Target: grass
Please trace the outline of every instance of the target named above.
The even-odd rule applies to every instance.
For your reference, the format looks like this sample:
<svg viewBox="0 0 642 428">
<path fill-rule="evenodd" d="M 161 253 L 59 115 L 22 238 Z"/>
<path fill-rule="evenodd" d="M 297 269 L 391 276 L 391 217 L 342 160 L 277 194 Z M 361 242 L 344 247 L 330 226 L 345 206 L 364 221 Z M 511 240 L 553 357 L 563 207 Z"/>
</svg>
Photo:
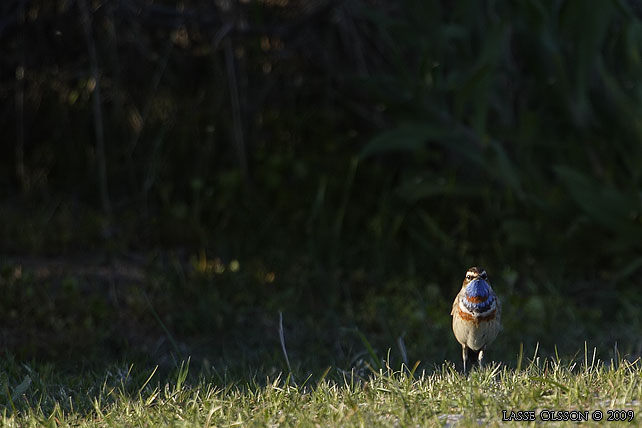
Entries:
<svg viewBox="0 0 642 428">
<path fill-rule="evenodd" d="M 203 367 L 197 375 L 189 366 L 189 361 L 180 365 L 171 373 L 160 375 L 157 370 L 138 370 L 134 367 L 111 367 L 101 372 L 59 373 L 51 366 L 28 366 L 9 358 L 4 360 L 2 373 L 1 418 L 2 426 L 100 427 L 153 426 L 214 427 L 245 426 L 355 426 L 460 426 L 501 425 L 512 410 L 533 411 L 539 421 L 543 410 L 566 411 L 588 411 L 590 424 L 595 411 L 602 410 L 605 422 L 611 410 L 631 410 L 637 414 L 642 408 L 642 369 L 639 361 L 631 362 L 624 359 L 605 363 L 595 358 L 596 353 L 586 350 L 580 361 L 534 357 L 522 368 L 521 358 L 514 369 L 495 362 L 464 376 L 448 362 L 420 373 L 405 366 L 395 371 L 387 365 L 364 375 L 332 369 L 318 376 L 298 377 L 279 375 L 274 378 L 264 378 L 256 374 L 235 381 L 211 367 Z M 575 424 L 566 420 L 557 425 Z"/>
<path fill-rule="evenodd" d="M 78 265 L 103 274 L 91 276 L 73 265 L 46 265 L 46 269 L 27 261 L 5 263 L 0 279 L 5 294 L 2 304 L 6 311 L 5 335 L 12 339 L 9 354 L 0 359 L 0 426 L 116 426 L 219 426 L 471 426 L 504 424 L 502 411 L 532 411 L 539 418 L 541 410 L 586 411 L 621 409 L 639 412 L 642 400 L 642 366 L 636 346 L 639 319 L 627 318 L 628 326 L 614 318 L 600 326 L 580 304 L 553 292 L 540 296 L 533 294 L 523 304 L 504 279 L 505 331 L 489 351 L 488 359 L 498 361 L 463 377 L 448 360 L 459 363 L 459 350 L 450 330 L 449 298 L 430 285 L 422 295 L 414 281 L 393 280 L 387 287 L 402 298 L 386 298 L 379 294 L 354 299 L 355 315 L 352 319 L 338 310 L 329 315 L 316 312 L 325 305 L 304 305 L 297 311 L 295 305 L 302 297 L 287 295 L 292 288 L 262 279 L 273 271 L 260 264 L 221 262 L 215 258 L 182 263 L 158 256 L 173 268 L 138 267 L 115 261 L 112 273 L 86 263 Z M 560 341 L 560 355 L 571 355 L 585 338 L 596 344 L 600 351 L 587 345 L 572 358 L 559 358 L 555 341 Z M 542 337 L 542 343 L 528 360 L 521 349 L 515 361 L 514 354 L 521 341 L 528 350 Z M 276 270 L 279 280 L 290 281 L 288 271 Z M 559 325 L 574 325 L 557 335 L 550 334 Z M 625 358 L 607 344 L 619 343 Z M 530 318 L 546 312 L 537 308 L 548 307 L 551 316 Z"/>
</svg>

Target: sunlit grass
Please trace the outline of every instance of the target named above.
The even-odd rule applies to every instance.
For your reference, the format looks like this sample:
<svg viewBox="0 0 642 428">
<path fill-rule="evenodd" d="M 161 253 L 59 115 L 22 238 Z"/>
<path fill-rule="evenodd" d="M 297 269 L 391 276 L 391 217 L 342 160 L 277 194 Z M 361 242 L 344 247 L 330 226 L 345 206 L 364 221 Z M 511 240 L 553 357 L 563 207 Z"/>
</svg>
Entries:
<svg viewBox="0 0 642 428">
<path fill-rule="evenodd" d="M 189 363 L 184 363 L 164 379 L 155 371 L 138 371 L 134 368 L 111 367 L 103 373 L 58 374 L 50 366 L 34 367 L 12 361 L 4 364 L 2 376 L 2 426 L 184 426 L 188 427 L 243 426 L 458 426 L 500 425 L 511 411 L 533 411 L 538 421 L 542 411 L 588 411 L 590 424 L 596 410 L 602 410 L 605 422 L 612 409 L 631 410 L 636 413 L 642 409 L 642 371 L 639 361 L 611 361 L 606 363 L 592 358 L 590 349 L 580 361 L 534 358 L 522 369 L 513 369 L 496 362 L 463 376 L 450 362 L 419 372 L 404 365 L 397 371 L 387 365 L 364 376 L 332 369 L 320 376 L 297 377 L 282 375 L 272 378 L 253 377 L 234 381 L 224 381 L 210 370 L 203 370 L 201 374 L 189 373 Z M 575 423 L 568 421 L 557 424 Z"/>
</svg>

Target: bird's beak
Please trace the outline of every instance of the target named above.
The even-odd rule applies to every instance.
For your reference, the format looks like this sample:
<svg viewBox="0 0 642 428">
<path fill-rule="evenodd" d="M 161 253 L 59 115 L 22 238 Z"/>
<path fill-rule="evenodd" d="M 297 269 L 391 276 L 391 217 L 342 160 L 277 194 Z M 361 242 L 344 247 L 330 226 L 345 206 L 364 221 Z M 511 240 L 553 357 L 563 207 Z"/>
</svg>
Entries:
<svg viewBox="0 0 642 428">
<path fill-rule="evenodd" d="M 484 279 L 480 278 L 476 278 L 475 280 L 471 281 L 471 283 L 480 283 L 480 285 L 483 283 L 487 284 L 487 283 Z"/>
</svg>

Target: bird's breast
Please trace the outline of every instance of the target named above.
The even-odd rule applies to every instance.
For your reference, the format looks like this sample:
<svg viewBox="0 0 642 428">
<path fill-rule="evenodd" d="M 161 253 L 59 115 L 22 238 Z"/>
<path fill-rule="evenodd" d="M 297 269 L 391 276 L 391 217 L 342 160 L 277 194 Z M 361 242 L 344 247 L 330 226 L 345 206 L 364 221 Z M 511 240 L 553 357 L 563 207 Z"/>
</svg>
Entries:
<svg viewBox="0 0 642 428">
<path fill-rule="evenodd" d="M 496 307 L 485 313 L 477 314 L 464 310 L 459 306 L 457 314 L 463 321 L 468 321 L 473 323 L 477 325 L 482 322 L 487 322 L 494 321 L 496 317 L 497 312 Z"/>
</svg>

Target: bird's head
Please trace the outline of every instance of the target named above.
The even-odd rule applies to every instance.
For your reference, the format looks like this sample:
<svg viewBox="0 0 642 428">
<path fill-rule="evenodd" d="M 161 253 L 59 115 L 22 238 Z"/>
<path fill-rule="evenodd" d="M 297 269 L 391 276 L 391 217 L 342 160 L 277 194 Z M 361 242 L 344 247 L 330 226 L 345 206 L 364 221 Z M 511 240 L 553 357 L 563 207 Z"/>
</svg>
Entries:
<svg viewBox="0 0 642 428">
<path fill-rule="evenodd" d="M 485 301 L 488 297 L 490 293 L 490 285 L 487 274 L 485 270 L 477 267 L 472 267 L 467 270 L 462 286 L 466 291 L 466 297 L 473 302 L 480 301 L 478 302 Z"/>
</svg>

